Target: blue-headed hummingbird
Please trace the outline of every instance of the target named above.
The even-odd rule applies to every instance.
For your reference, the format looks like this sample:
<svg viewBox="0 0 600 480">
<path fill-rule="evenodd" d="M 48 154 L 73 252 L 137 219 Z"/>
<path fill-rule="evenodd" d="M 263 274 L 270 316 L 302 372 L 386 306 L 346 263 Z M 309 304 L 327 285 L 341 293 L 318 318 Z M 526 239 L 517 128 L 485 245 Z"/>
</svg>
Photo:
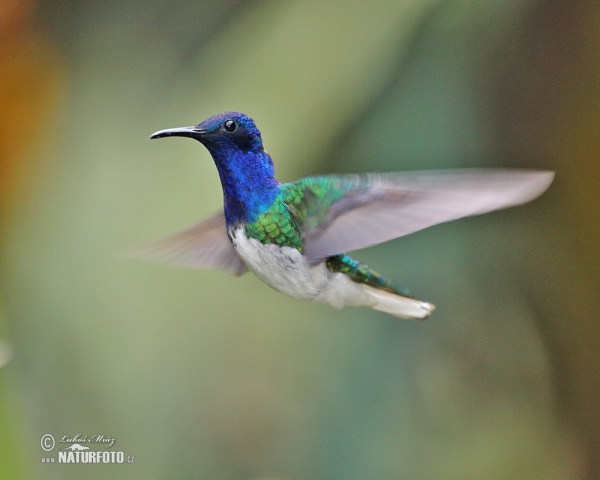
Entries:
<svg viewBox="0 0 600 480">
<path fill-rule="evenodd" d="M 226 112 L 211 117 L 195 126 L 162 130 L 152 134 L 151 139 L 172 136 L 188 137 L 199 141 L 208 149 L 215 163 L 222 185 L 224 206 L 223 211 L 183 231 L 149 246 L 142 255 L 176 265 L 223 269 L 237 275 L 250 271 L 273 288 L 291 297 L 325 303 L 340 308 L 346 305 L 365 306 L 402 318 L 426 319 L 435 308 L 432 304 L 418 300 L 370 268 L 349 257 L 346 253 L 390 240 L 440 223 L 526 203 L 543 193 L 553 180 L 554 172 L 519 170 L 457 170 L 453 171 L 310 176 L 291 183 L 281 184 L 275 179 L 273 161 L 264 149 L 260 132 L 251 118 L 239 112 Z"/>
</svg>

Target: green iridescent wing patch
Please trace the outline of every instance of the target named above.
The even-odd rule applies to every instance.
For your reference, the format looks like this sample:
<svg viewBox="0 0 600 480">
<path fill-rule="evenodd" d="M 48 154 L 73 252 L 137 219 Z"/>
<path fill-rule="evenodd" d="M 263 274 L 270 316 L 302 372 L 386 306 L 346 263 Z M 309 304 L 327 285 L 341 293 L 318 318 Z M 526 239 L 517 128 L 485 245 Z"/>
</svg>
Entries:
<svg viewBox="0 0 600 480">
<path fill-rule="evenodd" d="M 285 196 L 285 201 L 294 219 L 303 231 L 313 229 L 321 224 L 331 215 L 333 206 L 349 194 L 367 189 L 367 185 L 362 182 L 360 175 L 326 175 L 324 176 L 307 177 L 293 183 L 281 185 L 281 189 Z"/>
</svg>

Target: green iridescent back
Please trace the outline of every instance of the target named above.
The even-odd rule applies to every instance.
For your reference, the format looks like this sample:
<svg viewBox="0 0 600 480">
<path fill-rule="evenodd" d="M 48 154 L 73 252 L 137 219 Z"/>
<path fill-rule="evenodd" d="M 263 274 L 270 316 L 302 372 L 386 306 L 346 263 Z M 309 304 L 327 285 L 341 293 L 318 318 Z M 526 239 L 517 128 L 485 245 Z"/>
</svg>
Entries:
<svg viewBox="0 0 600 480">
<path fill-rule="evenodd" d="M 335 176 L 323 176 L 321 177 L 307 177 L 293 183 L 280 185 L 280 192 L 273 203 L 264 213 L 260 214 L 255 222 L 249 223 L 246 227 L 246 235 L 250 238 L 254 238 L 264 244 L 275 244 L 295 248 L 302 252 L 303 248 L 302 235 L 299 227 L 310 227 L 303 224 L 308 217 L 311 222 L 317 222 L 323 217 L 334 202 L 342 198 L 353 185 L 344 185 L 340 178 Z"/>
<path fill-rule="evenodd" d="M 307 177 L 293 183 L 282 185 L 281 188 L 293 217 L 304 230 L 315 228 L 329 213 L 332 206 L 350 192 L 366 188 L 366 186 L 360 183 L 358 175 L 350 176 L 327 175 L 323 176 Z"/>
<path fill-rule="evenodd" d="M 263 213 L 258 216 L 257 220 L 246 225 L 245 231 L 247 238 L 253 238 L 264 244 L 274 244 L 294 248 L 302 252 L 303 246 L 302 237 L 298 227 L 286 205 L 285 192 L 282 190 L 276 198 L 272 205 Z"/>
</svg>

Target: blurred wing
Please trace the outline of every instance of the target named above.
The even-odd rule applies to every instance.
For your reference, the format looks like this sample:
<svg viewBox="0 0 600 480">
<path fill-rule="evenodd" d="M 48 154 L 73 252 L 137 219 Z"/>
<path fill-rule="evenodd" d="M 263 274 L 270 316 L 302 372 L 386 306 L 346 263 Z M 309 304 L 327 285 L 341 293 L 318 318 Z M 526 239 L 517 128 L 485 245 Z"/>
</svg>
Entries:
<svg viewBox="0 0 600 480">
<path fill-rule="evenodd" d="M 165 263 L 169 265 L 196 268 L 220 268 L 235 275 L 240 275 L 246 272 L 246 268 L 241 259 L 233 247 L 227 235 L 224 213 L 221 212 L 176 234 L 163 238 L 132 253 L 132 255 L 156 262 Z"/>
<path fill-rule="evenodd" d="M 409 234 L 440 223 L 522 204 L 534 199 L 547 189 L 554 177 L 554 173 L 545 171 L 501 170 L 455 170 L 450 171 L 354 175 L 334 175 L 306 178 L 285 186 L 289 189 L 288 206 L 303 234 L 304 242 L 304 253 L 311 262 L 317 262 L 329 256 L 363 248 Z"/>
</svg>

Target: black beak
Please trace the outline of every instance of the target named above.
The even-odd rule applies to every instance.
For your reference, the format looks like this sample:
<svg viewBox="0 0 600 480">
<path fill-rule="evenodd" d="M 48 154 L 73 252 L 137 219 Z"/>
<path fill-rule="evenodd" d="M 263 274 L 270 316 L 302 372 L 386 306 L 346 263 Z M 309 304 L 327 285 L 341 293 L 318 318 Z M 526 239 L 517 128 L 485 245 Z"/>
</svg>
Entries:
<svg viewBox="0 0 600 480">
<path fill-rule="evenodd" d="M 197 126 L 193 126 L 187 127 L 172 128 L 159 131 L 156 132 L 149 137 L 149 139 L 153 139 L 167 137 L 172 136 L 189 137 L 197 139 L 201 138 L 202 136 L 206 134 L 206 131 L 198 128 Z"/>
</svg>

